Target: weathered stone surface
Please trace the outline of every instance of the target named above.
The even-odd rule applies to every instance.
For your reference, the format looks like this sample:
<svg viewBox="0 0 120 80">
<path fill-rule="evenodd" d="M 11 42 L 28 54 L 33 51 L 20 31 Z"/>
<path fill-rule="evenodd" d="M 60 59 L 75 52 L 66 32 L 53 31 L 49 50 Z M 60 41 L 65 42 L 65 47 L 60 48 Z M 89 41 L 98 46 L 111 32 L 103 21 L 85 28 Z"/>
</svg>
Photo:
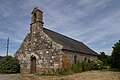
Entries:
<svg viewBox="0 0 120 80">
<path fill-rule="evenodd" d="M 91 59 L 97 59 L 97 56 L 86 55 L 86 54 L 74 52 L 65 50 L 61 51 L 65 54 L 64 55 L 69 62 L 70 63 L 74 63 L 75 60 L 74 59 L 76 54 L 76 61 L 84 61 L 86 57 L 86 60 Z"/>
</svg>

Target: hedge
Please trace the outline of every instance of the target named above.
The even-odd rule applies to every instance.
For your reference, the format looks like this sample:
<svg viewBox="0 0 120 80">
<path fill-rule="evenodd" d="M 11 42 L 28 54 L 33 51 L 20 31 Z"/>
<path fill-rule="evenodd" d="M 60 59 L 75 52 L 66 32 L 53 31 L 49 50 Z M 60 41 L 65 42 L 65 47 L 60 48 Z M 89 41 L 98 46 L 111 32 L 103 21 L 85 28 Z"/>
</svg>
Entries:
<svg viewBox="0 0 120 80">
<path fill-rule="evenodd" d="M 0 61 L 0 73 L 16 73 L 20 72 L 20 68 L 19 61 L 15 58 L 11 56 L 5 56 L 7 57 L 3 57 Z"/>
</svg>

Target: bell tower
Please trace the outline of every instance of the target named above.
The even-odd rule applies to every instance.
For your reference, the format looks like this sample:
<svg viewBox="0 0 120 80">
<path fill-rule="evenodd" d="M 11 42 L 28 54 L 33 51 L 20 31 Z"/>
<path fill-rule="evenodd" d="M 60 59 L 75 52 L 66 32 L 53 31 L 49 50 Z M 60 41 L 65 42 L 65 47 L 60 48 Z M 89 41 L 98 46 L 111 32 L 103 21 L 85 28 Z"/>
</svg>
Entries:
<svg viewBox="0 0 120 80">
<path fill-rule="evenodd" d="M 31 24 L 30 31 L 32 32 L 36 32 L 38 30 L 42 30 L 44 22 L 43 24 L 43 12 L 42 11 L 37 8 L 39 7 L 35 7 L 32 12 L 31 15 L 32 13 Z"/>
<path fill-rule="evenodd" d="M 38 22 L 44 23 L 42 22 L 43 20 L 43 12 L 42 11 L 37 8 L 39 7 L 35 7 L 31 14 L 32 14 L 31 24 L 32 23 L 34 23 L 40 21 Z"/>
</svg>

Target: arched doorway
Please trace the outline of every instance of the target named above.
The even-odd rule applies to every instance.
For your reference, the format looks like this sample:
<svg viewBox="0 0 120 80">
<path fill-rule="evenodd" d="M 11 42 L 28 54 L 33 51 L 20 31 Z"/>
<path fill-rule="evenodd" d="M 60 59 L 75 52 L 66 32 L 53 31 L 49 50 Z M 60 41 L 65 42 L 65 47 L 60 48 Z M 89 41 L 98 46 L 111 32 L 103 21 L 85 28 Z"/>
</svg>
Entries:
<svg viewBox="0 0 120 80">
<path fill-rule="evenodd" d="M 36 58 L 33 56 L 31 56 L 31 64 L 30 73 L 36 73 Z"/>
</svg>

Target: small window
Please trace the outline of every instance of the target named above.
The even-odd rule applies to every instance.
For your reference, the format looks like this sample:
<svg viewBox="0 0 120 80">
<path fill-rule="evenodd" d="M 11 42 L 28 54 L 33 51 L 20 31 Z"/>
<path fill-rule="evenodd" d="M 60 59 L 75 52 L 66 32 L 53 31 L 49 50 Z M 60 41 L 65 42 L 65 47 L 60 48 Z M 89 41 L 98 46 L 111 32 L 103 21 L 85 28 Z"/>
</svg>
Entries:
<svg viewBox="0 0 120 80">
<path fill-rule="evenodd" d="M 87 58 L 85 56 L 84 61 L 87 61 Z"/>
<path fill-rule="evenodd" d="M 34 19 L 36 22 L 36 17 L 37 17 L 36 13 L 34 13 Z"/>
<path fill-rule="evenodd" d="M 76 54 L 74 57 L 74 62 L 76 65 L 77 58 Z"/>
</svg>

